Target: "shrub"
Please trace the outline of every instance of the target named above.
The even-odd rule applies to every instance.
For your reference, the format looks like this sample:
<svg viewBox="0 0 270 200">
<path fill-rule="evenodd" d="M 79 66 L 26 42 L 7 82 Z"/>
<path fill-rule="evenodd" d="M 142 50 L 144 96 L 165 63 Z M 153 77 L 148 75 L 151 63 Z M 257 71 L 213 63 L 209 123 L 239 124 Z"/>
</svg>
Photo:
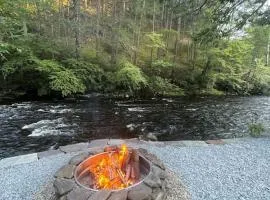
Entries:
<svg viewBox="0 0 270 200">
<path fill-rule="evenodd" d="M 73 72 L 77 77 L 81 79 L 88 89 L 93 90 L 99 90 L 104 87 L 103 86 L 104 72 L 98 65 L 83 61 L 73 59 L 69 59 L 63 62 L 65 66 Z"/>
<path fill-rule="evenodd" d="M 265 130 L 263 124 L 259 123 L 253 123 L 249 125 L 248 128 L 251 136 L 254 137 L 259 137 Z"/>
<path fill-rule="evenodd" d="M 116 83 L 118 88 L 119 86 L 119 89 L 126 90 L 127 90 L 131 93 L 133 93 L 144 88 L 148 85 L 147 78 L 146 80 L 145 76 L 141 70 L 141 69 L 134 65 L 128 62 L 125 62 L 120 65 L 120 71 L 119 69 L 116 73 Z"/>
<path fill-rule="evenodd" d="M 63 71 L 55 72 L 49 77 L 50 81 L 50 88 L 53 90 L 61 92 L 62 96 L 66 96 L 70 95 L 74 93 L 83 93 L 86 89 L 86 88 L 82 81 L 75 76 L 70 70 L 65 70 Z"/>
<path fill-rule="evenodd" d="M 155 61 L 152 65 L 151 70 L 151 74 L 165 78 L 172 78 L 172 74 L 175 68 L 174 64 L 161 60 L 157 60 L 159 61 Z"/>
<path fill-rule="evenodd" d="M 171 83 L 167 80 L 157 76 L 152 76 L 154 77 L 149 78 L 149 88 L 151 92 L 155 95 L 160 95 L 175 96 L 179 96 L 184 95 L 184 90 L 175 85 Z"/>
<path fill-rule="evenodd" d="M 38 82 L 44 83 L 39 85 L 38 92 L 39 95 L 43 95 L 47 94 L 46 90 L 51 90 L 59 92 L 63 95 L 61 96 L 66 96 L 77 93 L 81 93 L 85 91 L 87 89 L 86 88 L 81 78 L 75 74 L 72 70 L 64 68 L 61 64 L 55 61 L 51 60 L 41 60 L 36 67 L 36 70 L 41 73 L 40 75 L 40 79 L 42 79 Z"/>
</svg>

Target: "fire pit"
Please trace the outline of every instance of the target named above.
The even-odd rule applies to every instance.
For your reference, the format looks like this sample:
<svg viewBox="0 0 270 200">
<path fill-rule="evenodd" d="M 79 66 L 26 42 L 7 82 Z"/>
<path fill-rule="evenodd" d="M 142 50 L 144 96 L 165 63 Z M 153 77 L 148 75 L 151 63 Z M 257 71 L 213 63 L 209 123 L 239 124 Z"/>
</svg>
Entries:
<svg viewBox="0 0 270 200">
<path fill-rule="evenodd" d="M 75 179 L 78 184 L 87 189 L 96 191 L 102 189 L 118 190 L 125 189 L 140 183 L 150 172 L 150 163 L 146 159 L 139 155 L 138 151 L 134 149 L 129 149 L 124 145 L 122 145 L 121 148 L 116 147 L 118 146 L 105 148 L 105 152 L 94 155 L 90 157 L 85 160 L 76 168 L 75 175 Z"/>
<path fill-rule="evenodd" d="M 149 153 L 143 149 L 136 149 L 121 145 L 120 147 L 116 146 L 108 146 L 101 150 L 97 151 L 90 150 L 87 152 L 82 153 L 72 158 L 68 165 L 63 166 L 55 175 L 56 179 L 54 183 L 57 199 L 64 200 L 146 200 L 162 200 L 166 199 L 167 184 L 166 177 L 167 177 L 163 163 L 154 155 Z"/>
</svg>

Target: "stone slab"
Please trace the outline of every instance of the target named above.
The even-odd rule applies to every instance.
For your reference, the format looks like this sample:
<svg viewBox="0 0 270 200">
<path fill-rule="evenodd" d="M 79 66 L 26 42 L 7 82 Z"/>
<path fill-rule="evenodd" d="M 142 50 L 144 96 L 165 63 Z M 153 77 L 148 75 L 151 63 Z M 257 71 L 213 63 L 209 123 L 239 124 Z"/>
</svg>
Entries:
<svg viewBox="0 0 270 200">
<path fill-rule="evenodd" d="M 125 143 L 125 141 L 121 139 L 111 139 L 108 141 L 108 145 L 112 145 L 110 146 L 116 145 L 120 145 Z"/>
<path fill-rule="evenodd" d="M 219 145 L 223 145 L 226 143 L 222 140 L 208 140 L 204 142 L 208 143 L 206 144 Z"/>
<path fill-rule="evenodd" d="M 63 152 L 68 153 L 81 151 L 85 151 L 88 147 L 89 143 L 76 143 L 78 144 L 73 144 L 64 146 L 60 146 L 59 149 Z"/>
<path fill-rule="evenodd" d="M 148 144 L 152 146 L 163 147 L 165 146 L 165 143 L 160 141 L 148 141 L 144 143 L 147 144 Z"/>
<path fill-rule="evenodd" d="M 92 147 L 94 148 L 89 148 L 84 152 L 86 152 L 90 155 L 93 155 L 104 152 L 104 147 Z"/>
<path fill-rule="evenodd" d="M 140 184 L 132 188 L 128 193 L 128 199 L 131 200 L 151 200 L 152 189 L 143 183 Z"/>
<path fill-rule="evenodd" d="M 74 177 L 75 166 L 73 165 L 67 164 L 69 165 L 66 165 L 62 167 L 55 173 L 55 177 L 60 178 L 65 178 L 70 179 Z"/>
<path fill-rule="evenodd" d="M 99 140 L 94 140 L 90 141 L 89 145 L 88 143 L 88 148 L 101 147 L 106 147 L 104 146 L 108 145 L 109 139 L 97 139 Z"/>
<path fill-rule="evenodd" d="M 61 196 L 66 194 L 72 190 L 74 186 L 74 182 L 70 180 L 64 179 L 56 179 L 53 184 L 53 185 L 55 189 L 57 194 Z"/>
<path fill-rule="evenodd" d="M 34 154 L 30 154 L 18 156 L 15 157 L 5 158 L 1 160 L 0 161 L 0 168 L 4 168 L 16 165 L 29 163 L 37 161 L 38 159 L 37 153 L 32 153 Z"/>
<path fill-rule="evenodd" d="M 230 144 L 238 142 L 240 142 L 240 139 L 238 138 L 233 138 L 231 139 L 223 139 L 223 140 L 226 144 Z"/>
<path fill-rule="evenodd" d="M 182 142 L 184 141 L 165 141 L 164 144 L 166 145 L 180 147 L 185 147 L 186 145 Z"/>
<path fill-rule="evenodd" d="M 76 188 L 76 189 L 71 191 L 67 196 L 67 200 L 88 200 L 88 198 L 94 193 L 91 191 L 87 190 L 83 188 Z"/>
<path fill-rule="evenodd" d="M 181 142 L 187 147 L 206 147 L 209 145 L 203 141 L 194 141 L 186 140 Z"/>
<path fill-rule="evenodd" d="M 42 158 L 51 156 L 59 154 L 63 153 L 62 154 L 64 153 L 59 150 L 49 150 L 47 151 L 39 152 L 37 153 L 38 159 L 42 159 Z"/>
<path fill-rule="evenodd" d="M 129 138 L 131 139 L 126 139 L 124 140 L 126 144 L 127 143 L 133 143 L 137 144 L 141 142 L 140 141 L 138 138 Z"/>
<path fill-rule="evenodd" d="M 107 200 L 111 194 L 111 191 L 107 190 L 99 190 L 99 191 L 90 196 L 88 200 Z"/>
<path fill-rule="evenodd" d="M 88 152 L 84 152 L 79 154 L 78 154 L 71 158 L 71 161 L 70 159 L 69 164 L 73 165 L 77 165 L 87 158 L 88 156 L 89 158 L 89 153 Z"/>
<path fill-rule="evenodd" d="M 153 188 L 161 187 L 162 184 L 160 179 L 157 175 L 152 172 L 144 179 L 144 183 L 150 187 Z"/>
<path fill-rule="evenodd" d="M 113 192 L 108 200 L 126 200 L 127 199 L 128 191 L 126 190 L 121 190 L 123 191 Z"/>
</svg>

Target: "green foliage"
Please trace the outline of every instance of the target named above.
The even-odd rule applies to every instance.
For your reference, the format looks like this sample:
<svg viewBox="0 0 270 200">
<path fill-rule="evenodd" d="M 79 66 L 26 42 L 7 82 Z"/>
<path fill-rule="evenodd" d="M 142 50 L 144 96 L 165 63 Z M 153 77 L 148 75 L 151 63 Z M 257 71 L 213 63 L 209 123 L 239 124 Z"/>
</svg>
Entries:
<svg viewBox="0 0 270 200">
<path fill-rule="evenodd" d="M 180 96 L 184 95 L 184 93 L 183 89 L 179 88 L 178 86 L 171 83 L 166 79 L 164 79 L 158 76 L 152 76 L 154 77 L 150 77 L 148 83 L 149 81 L 149 88 L 151 92 L 155 95 L 157 95 L 164 96 L 162 95 L 169 96 Z"/>
<path fill-rule="evenodd" d="M 154 61 L 151 67 L 151 74 L 153 75 L 160 76 L 168 78 L 171 78 L 173 72 L 175 68 L 175 65 L 169 62 L 168 62 L 161 60 L 156 60 L 158 61 Z"/>
<path fill-rule="evenodd" d="M 248 126 L 250 134 L 252 137 L 259 137 L 265 130 L 263 124 L 259 123 L 253 123 Z"/>
<path fill-rule="evenodd" d="M 1 67 L 0 69 L 2 73 L 3 78 L 5 79 L 10 75 L 16 72 L 20 72 L 21 73 L 25 70 L 32 67 L 35 62 L 36 62 L 36 58 L 29 49 L 26 49 L 22 47 L 17 47 L 13 45 L 9 44 L 5 44 L 5 48 L 4 52 L 6 52 L 2 54 L 3 58 L 0 63 L 1 63 Z"/>
<path fill-rule="evenodd" d="M 164 48 L 165 46 L 165 44 L 162 38 L 162 34 L 154 33 L 156 32 L 152 32 L 145 35 L 145 37 L 146 45 L 151 48 Z"/>
<path fill-rule="evenodd" d="M 5 43 L 0 43 L 0 61 L 2 61 L 6 60 L 6 55 L 9 54 L 9 45 Z"/>
<path fill-rule="evenodd" d="M 79 77 L 87 87 L 88 89 L 97 91 L 102 89 L 103 85 L 102 84 L 102 80 L 104 76 L 104 71 L 98 65 L 83 61 L 79 60 L 71 59 L 69 59 L 63 62 L 65 66 L 73 72 L 76 76 L 77 77 Z"/>
<path fill-rule="evenodd" d="M 125 62 L 121 64 L 119 71 L 116 72 L 116 83 L 119 89 L 122 90 L 127 90 L 131 93 L 133 93 L 146 87 L 148 83 L 146 78 L 145 77 L 145 76 L 141 70 L 141 69 L 134 65 L 128 62 Z"/>
<path fill-rule="evenodd" d="M 263 63 L 259 59 L 255 59 L 255 63 L 254 61 L 253 52 L 255 47 L 250 41 L 249 35 L 247 38 L 238 39 L 230 40 L 224 40 L 219 43 L 216 47 L 212 48 L 205 52 L 205 56 L 208 58 L 208 62 L 203 63 L 205 66 L 200 77 L 200 88 L 210 90 L 214 88 L 220 91 L 223 91 L 227 93 L 248 94 L 267 94 L 269 90 L 268 84 L 270 80 L 269 77 L 269 70 L 263 67 Z M 202 56 L 202 60 L 198 61 L 202 63 L 205 60 Z"/>
<path fill-rule="evenodd" d="M 264 65 L 264 63 L 260 60 L 258 60 L 256 64 L 256 65 L 255 69 L 250 72 L 249 81 L 250 85 L 249 88 L 251 93 L 254 94 L 261 94 L 270 95 L 270 68 Z"/>
<path fill-rule="evenodd" d="M 86 89 L 86 88 L 82 81 L 78 78 L 69 70 L 63 70 L 65 71 L 61 71 L 53 73 L 49 78 L 50 82 L 50 88 L 53 90 L 61 92 L 62 96 L 67 96 L 76 93 L 83 93 Z"/>
<path fill-rule="evenodd" d="M 63 66 L 61 66 L 58 62 L 51 60 L 40 60 L 36 68 L 37 71 L 42 72 L 47 74 L 51 74 L 57 72 L 59 72 L 65 70 Z"/>
<path fill-rule="evenodd" d="M 107 9 L 105 14 L 98 11 L 94 4 L 88 4 L 86 9 L 82 4 L 77 19 L 74 12 L 74 4 L 78 1 L 54 0 L 38 1 L 14 0 L 10 1 L 0 0 L 0 90 L 15 91 L 33 91 L 41 95 L 50 95 L 61 94 L 65 96 L 88 91 L 123 93 L 129 92 L 134 95 L 144 95 L 150 93 L 154 95 L 182 95 L 184 89 L 186 94 L 212 94 L 219 95 L 223 93 L 252 94 L 270 94 L 270 69 L 267 65 L 267 55 L 269 42 L 269 25 L 261 15 L 256 21 L 264 21 L 256 24 L 252 23 L 252 18 L 256 19 L 257 10 L 264 1 L 247 1 L 205 1 L 199 9 L 197 3 L 192 0 L 184 3 L 180 1 L 148 1 L 136 0 L 124 5 L 126 11 L 119 15 L 114 13 L 114 9 Z M 242 26 L 249 21 L 244 35 L 237 37 L 234 31 Z M 102 7 L 113 7 L 114 1 L 104 1 Z M 75 56 L 75 50 L 81 54 Z M 119 60 L 125 60 L 118 65 Z M 239 7 L 243 11 L 239 14 Z"/>
</svg>

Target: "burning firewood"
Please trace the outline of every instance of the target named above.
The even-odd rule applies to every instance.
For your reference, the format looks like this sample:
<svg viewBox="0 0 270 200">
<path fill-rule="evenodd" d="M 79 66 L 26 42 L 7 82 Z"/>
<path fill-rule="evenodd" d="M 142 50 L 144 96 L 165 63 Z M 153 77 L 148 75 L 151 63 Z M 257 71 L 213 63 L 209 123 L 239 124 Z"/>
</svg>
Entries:
<svg viewBox="0 0 270 200">
<path fill-rule="evenodd" d="M 131 173 L 131 171 L 132 169 L 130 164 L 128 164 L 126 168 L 126 173 L 125 180 L 128 181 L 130 177 Z"/>
<path fill-rule="evenodd" d="M 118 189 L 130 186 L 140 180 L 139 154 L 137 150 L 129 148 L 125 145 L 120 146 L 122 147 L 114 146 L 107 146 L 104 148 L 104 152 L 107 152 L 102 159 L 98 161 L 93 163 L 87 168 L 80 173 L 80 177 L 87 172 L 91 174 L 91 183 L 95 189 Z"/>
<path fill-rule="evenodd" d="M 132 150 L 131 156 L 132 164 L 131 177 L 136 180 L 136 181 L 140 179 L 140 174 L 139 159 L 139 154 L 137 150 L 133 149 Z"/>
<path fill-rule="evenodd" d="M 119 147 L 115 145 L 113 146 L 107 146 L 104 148 L 104 152 L 110 152 L 115 151 L 119 151 Z"/>
</svg>

